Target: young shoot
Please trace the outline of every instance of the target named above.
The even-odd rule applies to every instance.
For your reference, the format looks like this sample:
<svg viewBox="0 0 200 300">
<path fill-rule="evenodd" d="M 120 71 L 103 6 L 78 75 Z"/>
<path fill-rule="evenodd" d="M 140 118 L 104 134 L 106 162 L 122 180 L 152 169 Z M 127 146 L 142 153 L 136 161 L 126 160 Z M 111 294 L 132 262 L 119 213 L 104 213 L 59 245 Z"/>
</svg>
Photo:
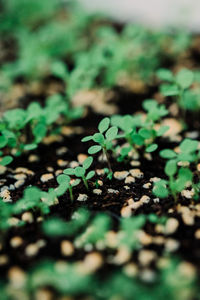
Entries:
<svg viewBox="0 0 200 300">
<path fill-rule="evenodd" d="M 167 82 L 167 83 L 162 84 L 160 89 L 162 94 L 165 96 L 175 96 L 177 99 L 179 106 L 179 107 L 183 107 L 185 109 L 189 109 L 193 110 L 198 107 L 197 106 L 198 99 L 195 98 L 197 98 L 195 92 L 190 89 L 195 79 L 194 72 L 185 68 L 181 69 L 175 76 L 170 70 L 166 69 L 162 69 L 158 70 L 157 75 L 161 80 Z"/>
<path fill-rule="evenodd" d="M 154 184 L 153 193 L 157 196 L 161 198 L 166 198 L 170 193 L 174 198 L 177 202 L 177 196 L 183 189 L 189 185 L 193 187 L 196 193 L 198 193 L 198 190 L 192 180 L 193 178 L 193 174 L 187 165 L 186 167 L 182 167 L 178 169 L 178 163 L 181 162 L 191 163 L 192 162 L 197 162 L 200 157 L 200 152 L 196 150 L 198 150 L 198 142 L 194 140 L 184 139 L 181 143 L 179 147 L 180 149 L 179 154 L 170 149 L 165 149 L 160 152 L 160 156 L 168 160 L 165 167 L 165 173 L 169 180 L 160 180 Z"/>
<path fill-rule="evenodd" d="M 72 189 L 80 183 L 80 179 L 72 180 L 71 179 L 68 175 L 64 174 L 62 174 L 57 177 L 57 181 L 59 185 L 56 191 L 57 196 L 62 196 L 68 189 L 69 193 L 71 202 L 75 201 L 74 200 Z"/>
<path fill-rule="evenodd" d="M 89 169 L 93 161 L 93 157 L 89 157 L 85 159 L 82 165 L 83 166 L 79 166 L 73 169 L 74 168 L 68 168 L 63 171 L 64 174 L 68 176 L 68 175 L 72 175 L 77 176 L 75 177 L 81 178 L 87 190 L 89 190 L 88 181 L 90 179 L 95 176 L 95 171 L 89 171 L 87 174 L 87 169 Z M 79 180 L 81 179 L 77 179 Z"/>
<path fill-rule="evenodd" d="M 98 128 L 99 132 L 94 134 L 95 135 L 84 137 L 82 140 L 82 142 L 94 141 L 97 145 L 92 146 L 88 149 L 88 153 L 92 155 L 102 151 L 103 153 L 106 157 L 110 174 L 113 174 L 112 170 L 108 152 L 110 150 L 114 151 L 113 148 L 113 142 L 118 136 L 118 128 L 115 126 L 110 127 L 110 120 L 107 116 L 99 123 Z"/>
</svg>

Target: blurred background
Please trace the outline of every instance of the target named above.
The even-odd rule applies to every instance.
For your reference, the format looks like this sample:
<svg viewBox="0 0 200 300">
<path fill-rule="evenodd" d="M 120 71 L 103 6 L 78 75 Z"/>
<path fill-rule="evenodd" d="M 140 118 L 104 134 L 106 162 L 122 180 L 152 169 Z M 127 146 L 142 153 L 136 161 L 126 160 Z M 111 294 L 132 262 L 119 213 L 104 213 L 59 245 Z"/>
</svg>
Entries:
<svg viewBox="0 0 200 300">
<path fill-rule="evenodd" d="M 80 3 L 89 11 L 95 12 L 96 11 L 105 13 L 121 21 L 126 22 L 135 21 L 152 27 L 169 26 L 184 27 L 187 29 L 194 31 L 200 31 L 200 0 L 139 0 L 125 0 L 121 1 L 115 0 L 79 0 Z"/>
</svg>

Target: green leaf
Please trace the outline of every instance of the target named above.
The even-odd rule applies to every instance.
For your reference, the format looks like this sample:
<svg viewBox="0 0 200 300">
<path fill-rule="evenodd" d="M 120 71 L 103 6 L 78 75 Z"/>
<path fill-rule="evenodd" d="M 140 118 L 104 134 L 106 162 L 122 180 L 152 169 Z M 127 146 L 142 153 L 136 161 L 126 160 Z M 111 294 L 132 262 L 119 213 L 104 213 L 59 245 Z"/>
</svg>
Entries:
<svg viewBox="0 0 200 300">
<path fill-rule="evenodd" d="M 13 158 L 10 156 L 4 156 L 0 162 L 0 166 L 1 165 L 5 166 L 9 164 L 13 161 Z"/>
<path fill-rule="evenodd" d="M 158 145 L 157 144 L 154 144 L 150 145 L 144 150 L 149 153 L 155 151 L 158 147 Z"/>
<path fill-rule="evenodd" d="M 51 68 L 52 74 L 59 77 L 63 79 L 67 79 L 66 78 L 68 74 L 67 70 L 66 69 L 66 65 L 61 61 L 56 61 L 52 63 Z"/>
<path fill-rule="evenodd" d="M 178 176 L 180 180 L 184 181 L 185 183 L 187 182 L 191 182 L 193 177 L 193 174 L 191 170 L 187 168 L 182 168 L 184 167 L 180 168 L 179 173 L 178 171 Z"/>
<path fill-rule="evenodd" d="M 7 142 L 7 138 L 3 135 L 1 136 L 0 137 L 0 148 L 2 148 L 6 146 Z"/>
<path fill-rule="evenodd" d="M 93 135 L 93 141 L 97 143 L 102 144 L 104 143 L 104 137 L 102 133 L 97 133 Z"/>
<path fill-rule="evenodd" d="M 109 128 L 105 135 L 107 140 L 110 141 L 111 141 L 117 137 L 118 132 L 118 128 L 116 126 L 112 126 L 114 127 Z"/>
<path fill-rule="evenodd" d="M 181 151 L 186 153 L 190 153 L 196 151 L 198 146 L 198 141 L 193 140 L 189 139 L 185 139 L 183 140 L 185 141 L 181 142 L 180 147 Z"/>
<path fill-rule="evenodd" d="M 64 182 L 59 183 L 59 185 L 55 190 L 57 196 L 60 197 L 61 196 L 68 190 L 69 186 L 70 185 L 66 184 L 66 182 L 62 181 Z M 61 176 L 60 174 L 59 176 Z"/>
<path fill-rule="evenodd" d="M 142 105 L 143 107 L 147 112 L 153 110 L 157 107 L 157 103 L 156 100 L 152 99 L 147 99 L 143 101 Z"/>
<path fill-rule="evenodd" d="M 157 132 L 156 133 L 157 136 L 162 136 L 168 131 L 170 127 L 168 126 L 161 126 Z"/>
<path fill-rule="evenodd" d="M 37 141 L 39 141 L 43 138 L 45 137 L 47 130 L 47 128 L 45 124 L 43 123 L 39 123 L 34 127 L 33 132 L 34 136 L 35 136 Z"/>
<path fill-rule="evenodd" d="M 195 161 L 196 157 L 196 156 L 189 153 L 179 153 L 177 156 L 177 160 L 180 161 L 187 162 L 191 162 Z"/>
<path fill-rule="evenodd" d="M 44 231 L 45 235 L 52 237 L 59 237 L 65 235 L 67 230 L 66 231 L 67 224 L 66 222 L 56 217 L 52 217 L 47 220 L 46 219 L 42 225 L 43 233 Z"/>
<path fill-rule="evenodd" d="M 144 139 L 148 139 L 152 137 L 152 131 L 145 128 L 141 128 L 138 133 L 140 134 L 138 135 L 141 135 Z"/>
<path fill-rule="evenodd" d="M 134 134 L 133 136 L 132 134 L 132 139 L 135 144 L 141 146 L 144 144 L 144 138 L 143 138 L 138 134 Z"/>
<path fill-rule="evenodd" d="M 86 142 L 89 141 L 93 139 L 93 136 L 87 136 L 82 139 L 81 140 L 82 142 Z"/>
<path fill-rule="evenodd" d="M 164 81 L 172 82 L 174 81 L 174 77 L 172 72 L 170 70 L 166 69 L 159 69 L 156 73 L 156 74 L 159 78 L 160 79 Z"/>
<path fill-rule="evenodd" d="M 75 179 L 77 180 L 73 181 L 71 185 L 73 186 L 71 187 L 73 187 L 77 186 L 80 182 L 82 180 L 79 179 Z"/>
<path fill-rule="evenodd" d="M 172 96 L 179 95 L 179 91 L 177 85 L 173 84 L 163 84 L 161 87 L 161 93 L 165 96 Z"/>
<path fill-rule="evenodd" d="M 110 120 L 107 116 L 106 118 L 102 119 L 98 126 L 98 129 L 100 132 L 101 133 L 105 132 L 108 128 L 110 124 Z"/>
<path fill-rule="evenodd" d="M 75 169 L 71 168 L 68 168 L 64 170 L 63 173 L 67 175 L 74 175 L 75 173 Z"/>
<path fill-rule="evenodd" d="M 60 174 L 62 175 L 58 175 L 56 179 L 59 185 L 60 184 L 61 184 L 65 182 L 66 184 L 67 185 L 68 185 L 70 181 L 70 177 L 64 174 Z"/>
<path fill-rule="evenodd" d="M 89 157 L 85 159 L 83 163 L 83 167 L 84 169 L 88 169 L 91 165 L 93 161 L 93 157 Z"/>
<path fill-rule="evenodd" d="M 165 180 L 161 180 L 159 181 L 154 183 L 153 192 L 156 196 L 160 198 L 164 198 L 168 197 L 169 193 L 166 185 L 166 181 Z"/>
<path fill-rule="evenodd" d="M 29 150 L 33 150 L 37 148 L 37 144 L 28 144 L 24 146 L 24 150 L 31 151 Z"/>
<path fill-rule="evenodd" d="M 182 69 L 176 76 L 176 80 L 179 85 L 180 85 L 182 89 L 186 89 L 190 87 L 193 82 L 194 78 L 194 76 L 193 72 L 187 69 Z"/>
<path fill-rule="evenodd" d="M 85 169 L 82 167 L 76 167 L 75 170 L 75 176 L 79 177 L 83 177 L 85 174 Z"/>
<path fill-rule="evenodd" d="M 165 150 L 160 151 L 160 155 L 162 158 L 169 159 L 175 158 L 177 155 L 173 150 L 167 149 L 163 149 Z"/>
<path fill-rule="evenodd" d="M 175 175 L 175 174 L 177 170 L 177 161 L 175 159 L 171 159 L 173 160 L 170 160 L 166 163 L 165 170 L 166 175 L 171 176 Z"/>
<path fill-rule="evenodd" d="M 91 171 L 87 174 L 86 179 L 88 180 L 92 178 L 95 174 L 95 171 Z"/>
<path fill-rule="evenodd" d="M 97 153 L 98 152 L 102 149 L 102 147 L 98 145 L 94 146 L 92 146 L 88 149 L 88 153 L 92 155 L 93 154 Z"/>
</svg>

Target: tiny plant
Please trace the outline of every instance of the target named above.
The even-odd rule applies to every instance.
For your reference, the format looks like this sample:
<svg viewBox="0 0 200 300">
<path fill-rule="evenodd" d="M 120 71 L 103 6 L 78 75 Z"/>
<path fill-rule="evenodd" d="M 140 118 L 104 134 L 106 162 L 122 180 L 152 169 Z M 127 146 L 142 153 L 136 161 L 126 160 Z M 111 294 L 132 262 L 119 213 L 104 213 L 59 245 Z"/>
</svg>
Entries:
<svg viewBox="0 0 200 300">
<path fill-rule="evenodd" d="M 103 153 L 106 157 L 110 174 L 113 174 L 112 170 L 108 151 L 110 150 L 114 151 L 113 148 L 113 144 L 112 142 L 117 138 L 118 134 L 118 129 L 115 125 L 110 127 L 110 120 L 107 116 L 99 123 L 98 128 L 99 132 L 94 134 L 95 135 L 84 137 L 81 142 L 87 142 L 91 140 L 94 141 L 97 145 L 92 146 L 88 149 L 88 153 L 92 155 L 102 151 Z"/>
<path fill-rule="evenodd" d="M 72 189 L 80 183 L 80 179 L 72 180 L 71 179 L 68 175 L 64 174 L 60 174 L 62 175 L 57 176 L 57 181 L 59 185 L 56 191 L 57 196 L 62 196 L 68 189 L 69 191 L 69 193 L 71 202 L 75 201 L 74 200 Z"/>
<path fill-rule="evenodd" d="M 198 141 L 188 139 L 184 139 L 181 143 L 179 149 L 180 147 L 180 152 L 178 153 L 170 149 L 165 149 L 160 152 L 160 156 L 168 160 L 165 167 L 165 173 L 169 180 L 162 180 L 155 182 L 154 186 L 153 191 L 155 195 L 161 198 L 166 198 L 170 193 L 174 198 L 176 202 L 178 193 L 182 191 L 186 186 L 191 185 L 194 189 L 197 194 L 198 190 L 192 180 L 193 178 L 193 174 L 191 170 L 190 170 L 188 166 L 184 167 L 178 168 L 178 162 L 185 162 L 189 163 L 191 162 L 195 162 L 199 159 L 200 155 L 199 151 L 197 151 L 198 145 Z"/>
<path fill-rule="evenodd" d="M 185 69 L 181 69 L 175 76 L 170 70 L 166 69 L 162 69 L 158 70 L 157 75 L 161 80 L 167 82 L 167 83 L 162 84 L 160 89 L 162 94 L 165 96 L 173 96 L 177 97 L 177 99 L 179 106 L 184 108 L 185 109 L 192 109 L 190 110 L 197 108 L 198 102 L 197 96 L 194 91 L 193 92 L 190 88 L 195 80 L 194 72 L 184 68 Z"/>
<path fill-rule="evenodd" d="M 89 169 L 93 161 L 93 157 L 89 157 L 85 159 L 82 165 L 83 166 L 79 166 L 73 169 L 74 168 L 68 168 L 63 171 L 64 174 L 67 175 L 73 175 L 79 178 L 81 178 L 87 190 L 89 190 L 88 181 L 90 179 L 95 176 L 95 171 L 93 171 L 93 170 L 87 173 L 86 173 L 88 168 Z"/>
</svg>

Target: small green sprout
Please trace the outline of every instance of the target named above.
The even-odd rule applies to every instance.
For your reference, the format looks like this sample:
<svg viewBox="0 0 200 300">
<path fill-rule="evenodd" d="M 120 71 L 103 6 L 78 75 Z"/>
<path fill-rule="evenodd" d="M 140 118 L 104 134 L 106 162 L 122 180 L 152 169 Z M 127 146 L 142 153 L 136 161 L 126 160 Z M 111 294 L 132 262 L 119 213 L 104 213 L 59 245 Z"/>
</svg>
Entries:
<svg viewBox="0 0 200 300">
<path fill-rule="evenodd" d="M 88 181 L 90 179 L 95 176 L 95 171 L 91 171 L 86 174 L 87 169 L 89 169 L 93 161 L 93 157 L 89 157 L 85 159 L 82 165 L 82 167 L 80 166 L 77 167 L 73 169 L 74 168 L 68 168 L 63 171 L 64 174 L 67 175 L 73 175 L 79 178 L 81 178 L 87 190 L 89 190 Z"/>
<path fill-rule="evenodd" d="M 59 185 L 56 191 L 57 196 L 62 196 L 68 189 L 69 191 L 69 193 L 71 202 L 75 201 L 74 200 L 73 193 L 72 189 L 80 183 L 80 179 L 72 180 L 71 179 L 68 175 L 64 174 L 60 174 L 62 175 L 57 176 L 57 181 Z"/>
<path fill-rule="evenodd" d="M 179 147 L 180 148 L 180 152 L 178 153 L 170 149 L 165 149 L 159 152 L 161 157 L 169 160 L 171 159 L 176 160 L 176 162 L 182 161 L 187 162 L 197 162 L 200 157 L 200 152 L 198 149 L 198 141 L 185 138 L 181 143 Z"/>
<path fill-rule="evenodd" d="M 113 125 L 117 126 L 122 132 L 122 134 L 118 135 L 118 138 L 125 138 L 130 146 L 124 147 L 121 149 L 120 154 L 119 160 L 124 160 L 130 151 L 131 150 L 130 145 L 133 148 L 140 146 L 140 147 L 144 146 L 146 152 L 153 152 L 159 147 L 155 142 L 156 138 L 161 136 L 170 128 L 167 126 L 161 126 L 157 131 L 156 126 L 160 122 L 162 118 L 168 114 L 168 110 L 166 109 L 164 105 L 159 105 L 156 101 L 152 99 L 148 99 L 143 102 L 143 108 L 147 113 L 144 119 L 141 115 L 130 116 L 132 115 L 121 116 L 117 115 L 118 116 L 113 116 L 111 120 Z"/>
<path fill-rule="evenodd" d="M 184 69 L 180 70 L 175 76 L 170 70 L 166 69 L 161 69 L 157 71 L 157 76 L 163 81 L 167 82 L 166 84 L 162 84 L 160 89 L 162 94 L 165 96 L 176 96 L 178 101 L 179 106 L 184 108 L 185 109 L 189 109 L 194 110 L 199 105 L 196 93 L 190 89 L 195 79 L 194 72 L 190 71 L 192 70 Z"/>
<path fill-rule="evenodd" d="M 175 160 L 171 160 L 167 162 L 165 169 L 165 174 L 168 176 L 169 180 L 161 180 L 154 183 L 153 192 L 157 197 L 161 198 L 165 198 L 169 196 L 171 193 L 176 203 L 178 199 L 178 193 L 180 193 L 186 186 L 191 185 L 192 185 L 192 181 L 193 175 L 191 171 L 187 168 L 183 168 L 183 167 L 178 170 L 177 167 L 176 162 Z"/>
<path fill-rule="evenodd" d="M 194 189 L 197 194 L 198 190 L 193 182 L 193 174 L 191 170 L 187 167 L 182 167 L 178 169 L 177 162 L 196 162 L 200 157 L 200 152 L 197 152 L 198 148 L 198 142 L 194 140 L 184 139 L 180 145 L 180 151 L 181 152 L 177 153 L 170 149 L 165 149 L 160 152 L 160 156 L 168 160 L 165 167 L 165 174 L 168 176 L 169 180 L 160 180 L 154 184 L 153 193 L 157 196 L 161 198 L 166 198 L 170 192 L 174 198 L 177 202 L 177 196 L 186 186 L 191 185 Z"/>
<path fill-rule="evenodd" d="M 82 142 L 87 142 L 91 140 L 98 144 L 93 146 L 92 146 L 88 149 L 88 153 L 92 155 L 98 153 L 99 151 L 103 151 L 103 153 L 106 157 L 110 173 L 112 173 L 112 170 L 108 152 L 109 150 L 113 150 L 113 146 L 112 142 L 118 137 L 118 128 L 115 126 L 110 127 L 110 120 L 107 116 L 106 118 L 102 119 L 98 126 L 98 128 L 99 132 L 94 134 L 93 136 L 88 136 L 82 139 Z"/>
</svg>

